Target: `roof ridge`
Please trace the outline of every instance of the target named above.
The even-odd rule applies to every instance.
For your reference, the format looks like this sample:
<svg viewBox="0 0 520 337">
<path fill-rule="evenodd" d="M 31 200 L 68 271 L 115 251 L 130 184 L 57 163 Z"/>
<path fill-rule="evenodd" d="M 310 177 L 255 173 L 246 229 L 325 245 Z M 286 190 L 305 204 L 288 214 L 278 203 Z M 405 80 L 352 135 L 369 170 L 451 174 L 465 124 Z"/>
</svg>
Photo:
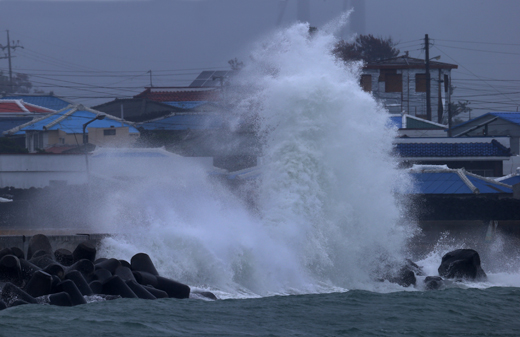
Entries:
<svg viewBox="0 0 520 337">
<path fill-rule="evenodd" d="M 461 168 L 463 169 L 457 169 L 455 170 L 458 175 L 465 184 L 471 189 L 472 193 L 479 194 L 480 192 L 478 188 L 467 178 L 465 169 Z"/>
</svg>

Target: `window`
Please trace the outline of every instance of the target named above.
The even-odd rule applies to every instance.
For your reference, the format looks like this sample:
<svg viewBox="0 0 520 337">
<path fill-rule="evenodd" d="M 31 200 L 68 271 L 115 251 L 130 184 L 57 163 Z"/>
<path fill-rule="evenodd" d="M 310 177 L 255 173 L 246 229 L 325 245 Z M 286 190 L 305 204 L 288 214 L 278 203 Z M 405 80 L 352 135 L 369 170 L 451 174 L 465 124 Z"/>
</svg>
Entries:
<svg viewBox="0 0 520 337">
<path fill-rule="evenodd" d="M 397 74 L 396 69 L 381 69 L 379 75 L 378 81 L 381 82 L 385 82 L 386 80 L 387 75 L 393 75 Z"/>
<path fill-rule="evenodd" d="M 415 74 L 415 91 L 418 92 L 426 92 L 426 74 L 422 74 L 418 73 L 419 74 Z"/>
<path fill-rule="evenodd" d="M 363 91 L 367 92 L 371 92 L 372 90 L 372 76 L 370 75 L 362 75 L 361 77 L 360 84 Z"/>
<path fill-rule="evenodd" d="M 104 136 L 109 136 L 116 135 L 116 129 L 106 129 L 102 130 L 104 131 Z"/>
<path fill-rule="evenodd" d="M 402 75 L 400 74 L 386 74 L 385 77 L 385 92 L 402 92 Z"/>
<path fill-rule="evenodd" d="M 448 75 L 444 75 L 444 91 L 447 93 L 449 89 L 449 77 Z"/>
</svg>

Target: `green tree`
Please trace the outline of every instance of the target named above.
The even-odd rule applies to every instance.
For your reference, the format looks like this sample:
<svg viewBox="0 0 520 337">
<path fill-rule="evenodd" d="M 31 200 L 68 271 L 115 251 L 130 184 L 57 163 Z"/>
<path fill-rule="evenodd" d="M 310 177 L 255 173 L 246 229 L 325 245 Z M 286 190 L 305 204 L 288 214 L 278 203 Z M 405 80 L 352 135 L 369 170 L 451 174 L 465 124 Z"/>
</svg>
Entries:
<svg viewBox="0 0 520 337">
<path fill-rule="evenodd" d="M 29 79 L 29 75 L 21 73 L 15 73 L 13 77 L 13 85 L 11 90 L 10 80 L 8 75 L 0 71 L 0 93 L 30 93 L 33 86 Z"/>
<path fill-rule="evenodd" d="M 472 110 L 473 109 L 468 106 L 472 103 L 471 102 L 466 100 L 467 101 L 459 101 L 456 103 L 450 103 L 450 106 L 453 124 L 454 125 L 460 124 L 464 122 L 464 121 L 459 115 L 463 113 L 468 113 L 470 116 L 470 114 Z"/>
<path fill-rule="evenodd" d="M 395 48 L 396 44 L 391 37 L 386 38 L 380 37 L 376 37 L 370 34 L 366 35 L 358 35 L 353 42 L 349 42 L 342 40 L 336 43 L 333 53 L 339 58 L 345 61 L 362 60 L 368 63 L 378 61 L 395 57 L 399 55 L 400 50 Z"/>
<path fill-rule="evenodd" d="M 241 60 L 240 62 L 235 56 L 235 58 L 228 61 L 228 63 L 233 71 L 237 71 L 241 70 L 244 66 L 244 64 Z"/>
</svg>

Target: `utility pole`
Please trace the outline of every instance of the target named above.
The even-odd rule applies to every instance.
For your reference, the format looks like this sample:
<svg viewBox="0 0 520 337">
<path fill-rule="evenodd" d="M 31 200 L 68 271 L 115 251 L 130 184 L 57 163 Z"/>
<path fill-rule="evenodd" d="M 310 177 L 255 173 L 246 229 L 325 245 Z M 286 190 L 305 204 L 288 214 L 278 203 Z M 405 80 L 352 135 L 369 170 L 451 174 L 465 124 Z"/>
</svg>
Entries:
<svg viewBox="0 0 520 337">
<path fill-rule="evenodd" d="M 428 120 L 432 121 L 431 106 L 431 84 L 430 69 L 429 48 L 429 39 L 428 34 L 425 34 L 425 58 L 426 86 L 426 100 L 427 116 L 427 120 Z"/>
<path fill-rule="evenodd" d="M 152 78 L 152 70 L 148 70 L 150 71 L 146 72 L 150 74 L 150 87 L 153 87 Z"/>
<path fill-rule="evenodd" d="M 1 59 L 9 58 L 8 59 L 9 71 L 9 75 L 10 93 L 14 92 L 13 80 L 12 73 L 11 53 L 11 49 L 15 50 L 17 48 L 22 48 L 23 50 L 23 46 L 19 45 L 19 40 L 15 42 L 16 41 L 12 41 L 14 45 L 11 45 L 11 43 L 9 35 L 9 30 L 7 30 L 7 46 L 2 46 L 0 43 L 0 48 L 3 50 L 7 49 L 7 56 L 1 57 L 0 58 Z"/>
</svg>

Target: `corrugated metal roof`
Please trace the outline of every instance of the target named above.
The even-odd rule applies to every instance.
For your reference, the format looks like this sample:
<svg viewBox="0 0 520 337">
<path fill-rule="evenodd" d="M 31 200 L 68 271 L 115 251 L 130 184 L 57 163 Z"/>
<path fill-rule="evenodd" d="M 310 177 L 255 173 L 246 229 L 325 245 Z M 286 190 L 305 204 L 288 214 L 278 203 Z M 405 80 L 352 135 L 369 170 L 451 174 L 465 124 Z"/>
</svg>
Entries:
<svg viewBox="0 0 520 337">
<path fill-rule="evenodd" d="M 494 181 L 491 179 L 483 177 L 467 172 L 462 169 L 455 170 L 451 169 L 446 169 L 442 170 L 422 170 L 410 172 L 415 182 L 415 187 L 411 194 L 513 194 L 512 186 Z"/>
<path fill-rule="evenodd" d="M 34 118 L 31 117 L 14 117 L 10 118 L 0 118 L 0 137 L 2 137 L 4 131 L 7 131 L 23 124 L 29 122 Z"/>
<path fill-rule="evenodd" d="M 129 128 L 129 133 L 140 133 L 131 123 L 126 122 L 122 122 L 122 120 L 98 111 L 86 108 L 80 105 L 58 111 L 49 115 L 35 120 L 24 125 L 18 130 L 12 129 L 8 131 L 12 134 L 23 134 L 27 131 L 61 130 L 67 133 L 83 133 L 83 124 L 84 124 L 99 115 L 106 115 L 105 119 L 101 120 L 96 120 L 88 125 L 86 132 L 88 134 L 88 128 L 102 128 L 121 127 L 122 125 Z"/>
<path fill-rule="evenodd" d="M 465 126 L 479 120 L 485 120 L 485 118 L 490 117 L 495 117 L 500 118 L 520 126 L 520 112 L 489 112 L 465 122 L 452 127 L 452 130 L 456 130 L 461 127 Z"/>
<path fill-rule="evenodd" d="M 395 148 L 398 155 L 402 157 L 507 157 L 511 155 L 510 150 L 494 139 L 487 143 L 480 142 L 476 143 L 398 143 Z"/>
<path fill-rule="evenodd" d="M 22 95 L 15 96 L 5 96 L 0 99 L 21 99 L 25 102 L 50 109 L 56 111 L 60 110 L 67 107 L 67 106 L 71 105 L 71 102 L 66 101 L 62 99 L 51 95 L 45 96 L 41 96 L 37 95 L 33 96 L 27 95 L 28 96 Z"/>
<path fill-rule="evenodd" d="M 515 175 L 517 176 L 513 176 L 499 181 L 502 183 L 510 185 L 515 185 L 519 183 L 520 183 L 520 175 Z"/>
<path fill-rule="evenodd" d="M 221 117 L 215 115 L 199 114 L 179 114 L 162 118 L 139 124 L 139 126 L 146 130 L 167 130 L 171 131 L 193 129 L 193 130 L 214 129 L 222 127 L 223 121 Z"/>
</svg>

